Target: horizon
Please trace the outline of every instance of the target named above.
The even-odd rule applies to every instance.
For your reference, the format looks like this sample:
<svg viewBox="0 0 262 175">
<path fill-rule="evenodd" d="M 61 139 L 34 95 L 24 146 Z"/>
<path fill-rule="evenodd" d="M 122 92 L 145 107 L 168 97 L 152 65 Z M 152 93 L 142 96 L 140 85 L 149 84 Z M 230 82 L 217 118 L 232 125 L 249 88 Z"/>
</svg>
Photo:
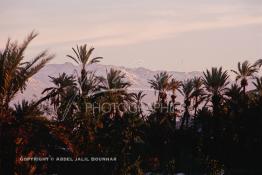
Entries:
<svg viewBox="0 0 262 175">
<path fill-rule="evenodd" d="M 206 70 L 204 70 L 200 71 L 202 70 L 196 71 L 198 70 L 184 71 L 169 70 L 159 69 L 152 69 L 145 67 L 141 66 L 135 67 L 131 67 L 123 65 L 118 65 L 108 64 L 104 64 L 101 60 L 101 62 L 93 64 L 87 65 L 88 66 L 95 66 L 96 64 L 104 66 L 113 66 L 121 68 L 122 66 L 122 68 L 131 69 L 144 69 L 155 72 L 170 72 L 183 73 L 187 73 L 202 72 Z M 45 65 L 59 65 L 68 64 L 72 64 L 72 65 L 80 68 L 80 66 L 73 62 L 67 61 L 66 62 L 60 63 L 48 63 Z"/>
<path fill-rule="evenodd" d="M 192 0 L 185 2 L 164 0 L 166 1 L 150 1 L 146 0 L 140 1 L 103 1 L 97 2 L 92 0 L 88 1 L 79 0 L 78 3 L 68 1 L 53 1 L 49 0 L 36 2 L 31 0 L 11 1 L 4 0 L 0 8 L 1 17 L 0 46 L 3 47 L 8 37 L 14 40 L 17 39 L 20 43 L 32 29 L 38 31 L 39 35 L 28 48 L 27 57 L 30 58 L 38 53 L 42 50 L 47 49 L 56 56 L 51 63 L 58 63 L 71 62 L 66 57 L 67 54 L 73 54 L 71 48 L 81 44 L 87 43 L 88 47 L 95 46 L 94 56 L 100 56 L 104 57 L 102 63 L 108 65 L 124 66 L 130 68 L 143 67 L 152 70 L 162 70 L 183 72 L 202 71 L 211 67 L 218 67 L 223 66 L 225 70 L 235 69 L 238 62 L 247 60 L 253 63 L 256 60 L 262 58 L 262 2 L 257 0 L 246 1 L 242 0 L 216 1 L 209 2 L 205 0 L 195 2 Z"/>
</svg>

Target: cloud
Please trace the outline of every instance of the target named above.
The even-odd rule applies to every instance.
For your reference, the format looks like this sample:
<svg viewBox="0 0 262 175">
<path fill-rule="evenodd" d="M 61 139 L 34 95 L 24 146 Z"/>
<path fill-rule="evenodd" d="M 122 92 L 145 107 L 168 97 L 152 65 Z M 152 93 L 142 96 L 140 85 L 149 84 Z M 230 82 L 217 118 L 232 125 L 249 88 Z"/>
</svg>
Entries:
<svg viewBox="0 0 262 175">
<path fill-rule="evenodd" d="M 64 8 L 58 9 L 54 12 L 50 11 L 50 15 L 45 15 L 41 9 L 37 16 L 39 9 L 32 10 L 32 12 L 28 11 L 29 7 L 25 9 L 21 9 L 17 12 L 22 19 L 18 18 L 14 20 L 2 21 L 4 31 L 0 32 L 0 37 L 4 37 L 5 34 L 11 31 L 17 34 L 14 36 L 21 36 L 24 31 L 30 32 L 33 28 L 37 29 L 40 33 L 39 39 L 35 41 L 35 45 L 48 45 L 72 43 L 81 43 L 86 42 L 97 47 L 109 47 L 113 46 L 134 44 L 138 43 L 175 37 L 186 32 L 191 32 L 238 27 L 249 25 L 258 25 L 262 24 L 262 8 L 253 4 L 250 5 L 221 2 L 223 3 L 214 2 L 214 4 L 210 3 L 176 3 L 158 3 L 154 2 L 151 6 L 147 7 L 151 2 L 144 1 L 136 10 L 131 2 L 124 6 L 123 3 L 112 9 L 104 7 L 100 7 L 103 11 L 95 11 L 89 8 L 85 10 L 73 11 L 73 13 L 68 13 Z M 13 11 L 5 12 L 7 17 Z M 133 8 L 128 8 L 129 5 Z M 15 12 L 13 16 L 15 19 Z M 51 15 L 57 14 L 58 16 Z M 233 0 L 229 2 L 235 2 Z"/>
<path fill-rule="evenodd" d="M 189 22 L 185 23 L 181 22 L 175 22 L 162 20 L 156 21 L 140 22 L 130 23 L 126 22 L 118 23 L 109 23 L 94 29 L 87 32 L 91 36 L 98 36 L 96 37 L 81 39 L 84 35 L 79 35 L 79 40 L 75 40 L 73 39 L 65 42 L 75 42 L 73 43 L 82 42 L 86 42 L 94 46 L 99 47 L 106 47 L 127 45 L 150 41 L 175 37 L 186 32 L 195 32 L 207 30 L 223 29 L 227 28 L 238 27 L 249 25 L 258 25 L 262 24 L 262 16 L 255 17 L 245 16 L 234 16 L 228 17 L 224 16 L 215 20 Z M 100 31 L 99 28 L 103 28 Z"/>
</svg>

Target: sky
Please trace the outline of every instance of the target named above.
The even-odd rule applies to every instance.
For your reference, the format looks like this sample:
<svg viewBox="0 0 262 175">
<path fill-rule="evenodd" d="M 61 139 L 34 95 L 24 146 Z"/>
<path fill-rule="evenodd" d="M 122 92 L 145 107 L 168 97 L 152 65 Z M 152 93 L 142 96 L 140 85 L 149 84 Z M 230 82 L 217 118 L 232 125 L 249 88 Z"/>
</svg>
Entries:
<svg viewBox="0 0 262 175">
<path fill-rule="evenodd" d="M 129 67 L 145 67 L 153 70 L 190 71 L 200 71 L 215 66 L 222 66 L 226 69 L 235 69 L 238 61 L 248 60 L 252 62 L 262 57 L 262 0 L 256 0 L 98 0 L 4 0 L 0 0 L 0 48 L 3 48 L 8 37 L 21 42 L 33 29 L 40 34 L 32 43 L 27 51 L 26 58 L 31 58 L 42 50 L 47 49 L 56 56 L 52 63 L 72 62 L 65 55 L 73 54 L 72 47 L 86 43 L 90 47 L 95 47 L 94 56 L 100 56 L 105 57 L 101 63 Z"/>
</svg>

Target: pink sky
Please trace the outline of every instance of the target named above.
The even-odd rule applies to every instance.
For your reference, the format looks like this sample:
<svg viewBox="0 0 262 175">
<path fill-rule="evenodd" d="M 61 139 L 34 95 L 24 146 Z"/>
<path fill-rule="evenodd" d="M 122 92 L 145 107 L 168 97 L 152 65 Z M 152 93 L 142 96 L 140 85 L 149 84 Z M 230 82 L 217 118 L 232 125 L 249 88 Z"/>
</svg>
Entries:
<svg viewBox="0 0 262 175">
<path fill-rule="evenodd" d="M 262 1 L 254 0 L 216 0 L 212 1 L 202 0 L 197 1 L 191 0 L 186 1 L 170 0 L 158 0 L 160 1 L 148 0 L 133 1 L 129 0 L 115 1 L 109 0 L 93 1 L 75 0 L 77 1 L 63 0 L 47 0 L 43 1 L 23 0 L 18 1 L 12 0 L 4 0 L 1 2 L 0 13 L 1 26 L 0 35 L 0 44 L 2 48 L 8 36 L 21 40 L 27 34 L 34 29 L 40 33 L 38 37 L 32 44 L 28 51 L 28 57 L 46 48 L 57 55 L 53 63 L 62 63 L 70 60 L 65 58 L 65 55 L 71 53 L 71 47 L 80 44 L 86 43 L 96 48 L 96 56 L 104 56 L 103 64 L 121 65 L 129 67 L 144 67 L 156 70 L 161 69 L 183 71 L 203 70 L 212 66 L 218 66 L 222 65 L 227 69 L 235 68 L 238 61 L 248 60 L 253 61 L 262 57 Z"/>
</svg>

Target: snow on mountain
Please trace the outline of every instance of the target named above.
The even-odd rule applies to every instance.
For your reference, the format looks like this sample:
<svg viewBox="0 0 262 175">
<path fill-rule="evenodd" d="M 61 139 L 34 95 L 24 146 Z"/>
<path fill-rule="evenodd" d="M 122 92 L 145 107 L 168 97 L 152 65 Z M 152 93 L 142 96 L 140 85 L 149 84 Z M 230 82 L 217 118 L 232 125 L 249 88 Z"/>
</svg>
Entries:
<svg viewBox="0 0 262 175">
<path fill-rule="evenodd" d="M 15 102 L 20 101 L 23 99 L 31 100 L 32 99 L 38 98 L 41 96 L 41 92 L 46 88 L 52 86 L 49 76 L 55 77 L 64 72 L 68 74 L 72 74 L 76 75 L 80 73 L 80 68 L 77 66 L 67 62 L 63 64 L 49 64 L 47 65 L 35 75 L 30 79 L 27 88 L 23 93 L 19 93 L 16 97 Z M 144 90 L 147 95 L 144 100 L 148 103 L 157 97 L 155 97 L 154 92 L 150 87 L 148 80 L 153 78 L 153 76 L 162 71 L 153 71 L 142 67 L 136 68 L 128 68 L 120 66 L 96 64 L 92 64 L 87 67 L 87 70 L 91 71 L 95 71 L 97 75 L 104 76 L 106 75 L 106 71 L 108 71 L 112 68 L 119 70 L 126 74 L 127 79 L 132 83 L 131 90 L 134 91 Z M 181 81 L 196 76 L 200 76 L 202 72 L 190 72 L 186 73 L 184 72 L 166 71 L 170 74 L 177 79 Z"/>
</svg>

